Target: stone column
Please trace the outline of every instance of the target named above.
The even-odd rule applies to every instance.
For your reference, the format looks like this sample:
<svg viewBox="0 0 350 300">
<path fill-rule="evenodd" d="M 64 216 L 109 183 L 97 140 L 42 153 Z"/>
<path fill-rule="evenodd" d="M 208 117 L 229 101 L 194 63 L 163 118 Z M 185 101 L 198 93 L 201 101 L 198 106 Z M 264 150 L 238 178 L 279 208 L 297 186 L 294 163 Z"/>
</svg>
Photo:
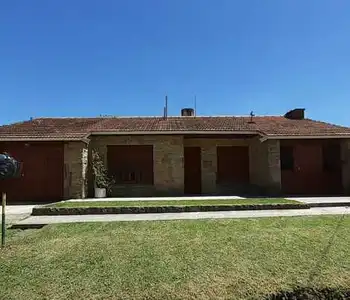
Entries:
<svg viewBox="0 0 350 300">
<path fill-rule="evenodd" d="M 279 140 L 267 140 L 263 142 L 260 142 L 259 138 L 256 138 L 251 141 L 249 154 L 250 158 L 250 178 L 251 184 L 262 188 L 270 195 L 275 195 L 281 193 L 281 180 L 280 157 L 280 145 Z"/>
<path fill-rule="evenodd" d="M 201 161 L 202 165 L 201 166 L 202 168 L 201 173 L 202 193 L 205 194 L 215 194 L 216 192 L 216 186 L 217 164 L 217 153 L 216 149 L 217 149 L 215 144 L 211 144 L 207 143 L 209 144 L 203 144 L 201 148 Z"/>
<path fill-rule="evenodd" d="M 87 182 L 88 160 L 88 145 L 84 142 L 69 142 L 65 143 L 64 148 L 64 166 L 65 170 L 64 175 L 64 196 L 66 199 L 71 198 L 87 198 Z"/>
<path fill-rule="evenodd" d="M 268 158 L 267 156 L 268 166 L 267 178 L 268 180 L 268 188 L 269 192 L 273 195 L 280 194 L 281 190 L 281 178 L 280 155 L 280 141 L 278 140 L 268 140 L 267 143 L 267 150 Z"/>
<path fill-rule="evenodd" d="M 154 184 L 158 194 L 161 195 L 182 195 L 184 191 L 184 161 L 183 138 L 182 136 L 162 136 L 154 140 Z"/>
</svg>

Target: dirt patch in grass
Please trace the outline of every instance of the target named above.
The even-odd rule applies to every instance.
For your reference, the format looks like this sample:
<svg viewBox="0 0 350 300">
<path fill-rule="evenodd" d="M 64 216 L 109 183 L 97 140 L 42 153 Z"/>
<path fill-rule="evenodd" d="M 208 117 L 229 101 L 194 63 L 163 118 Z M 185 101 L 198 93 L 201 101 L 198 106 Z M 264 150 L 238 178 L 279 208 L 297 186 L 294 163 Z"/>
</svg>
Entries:
<svg viewBox="0 0 350 300">
<path fill-rule="evenodd" d="M 281 291 L 281 292 L 266 296 L 263 300 L 341 300 L 350 299 L 350 289 L 346 290 L 337 289 L 331 288 L 320 289 L 310 288 L 298 288 L 292 291 Z"/>
</svg>

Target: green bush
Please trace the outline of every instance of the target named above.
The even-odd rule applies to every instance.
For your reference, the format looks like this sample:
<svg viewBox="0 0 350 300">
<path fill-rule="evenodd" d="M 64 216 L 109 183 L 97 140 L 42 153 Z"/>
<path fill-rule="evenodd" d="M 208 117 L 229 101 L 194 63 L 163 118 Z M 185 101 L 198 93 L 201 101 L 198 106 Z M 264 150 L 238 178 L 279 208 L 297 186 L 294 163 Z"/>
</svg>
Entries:
<svg viewBox="0 0 350 300">
<path fill-rule="evenodd" d="M 106 168 L 103 160 L 100 154 L 97 150 L 92 150 L 92 167 L 94 179 L 94 183 L 97 188 L 106 188 L 109 193 L 114 183 L 114 180 L 110 177 L 108 176 L 108 172 Z"/>
</svg>

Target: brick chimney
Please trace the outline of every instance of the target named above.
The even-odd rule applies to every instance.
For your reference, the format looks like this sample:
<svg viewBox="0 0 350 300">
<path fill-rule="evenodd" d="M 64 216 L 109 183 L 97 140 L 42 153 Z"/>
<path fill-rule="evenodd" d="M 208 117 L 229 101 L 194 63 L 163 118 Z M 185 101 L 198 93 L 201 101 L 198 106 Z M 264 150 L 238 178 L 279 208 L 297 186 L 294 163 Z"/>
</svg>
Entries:
<svg viewBox="0 0 350 300">
<path fill-rule="evenodd" d="M 194 116 L 195 114 L 195 112 L 193 108 L 184 108 L 182 109 L 181 110 L 181 116 Z"/>
<path fill-rule="evenodd" d="M 286 118 L 294 120 L 303 120 L 305 116 L 305 109 L 303 108 L 298 108 L 291 110 L 287 112 L 284 116 Z"/>
</svg>

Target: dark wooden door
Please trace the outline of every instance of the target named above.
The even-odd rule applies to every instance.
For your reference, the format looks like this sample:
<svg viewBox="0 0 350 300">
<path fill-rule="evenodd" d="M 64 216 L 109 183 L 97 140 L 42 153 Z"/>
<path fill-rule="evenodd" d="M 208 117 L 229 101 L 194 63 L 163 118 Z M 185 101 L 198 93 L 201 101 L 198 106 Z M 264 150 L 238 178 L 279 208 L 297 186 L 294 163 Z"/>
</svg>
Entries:
<svg viewBox="0 0 350 300">
<path fill-rule="evenodd" d="M 5 151 L 14 157 L 23 164 L 23 177 L 4 180 L 0 183 L 0 190 L 8 192 L 8 202 L 19 201 L 42 201 L 44 202 L 60 200 L 63 198 L 63 180 L 64 152 L 63 143 L 37 142 L 29 143 L 10 142 L 0 144 L 0 152 Z"/>
<path fill-rule="evenodd" d="M 298 185 L 300 189 L 300 194 L 322 194 L 322 172 L 323 174 L 322 165 L 322 148 L 318 145 L 298 145 L 295 149 L 297 160 L 295 166 L 295 171 L 297 175 L 298 179 Z"/>
<path fill-rule="evenodd" d="M 293 147 L 294 165 L 293 170 L 282 171 L 282 183 L 283 189 L 286 194 L 305 195 L 315 195 L 324 193 L 323 192 L 322 148 L 316 144 L 298 144 Z"/>
<path fill-rule="evenodd" d="M 201 194 L 201 147 L 185 147 L 184 150 L 184 188 L 185 194 L 192 195 L 197 195 Z"/>
<path fill-rule="evenodd" d="M 284 143 L 281 147 L 281 168 L 282 186 L 284 194 L 297 195 L 340 195 L 342 192 L 341 155 L 340 146 L 338 142 L 322 141 L 312 141 L 296 141 L 292 143 L 289 141 Z M 292 162 L 283 165 L 282 158 L 285 157 L 285 162 Z M 292 158 L 290 154 L 292 152 Z"/>
</svg>

